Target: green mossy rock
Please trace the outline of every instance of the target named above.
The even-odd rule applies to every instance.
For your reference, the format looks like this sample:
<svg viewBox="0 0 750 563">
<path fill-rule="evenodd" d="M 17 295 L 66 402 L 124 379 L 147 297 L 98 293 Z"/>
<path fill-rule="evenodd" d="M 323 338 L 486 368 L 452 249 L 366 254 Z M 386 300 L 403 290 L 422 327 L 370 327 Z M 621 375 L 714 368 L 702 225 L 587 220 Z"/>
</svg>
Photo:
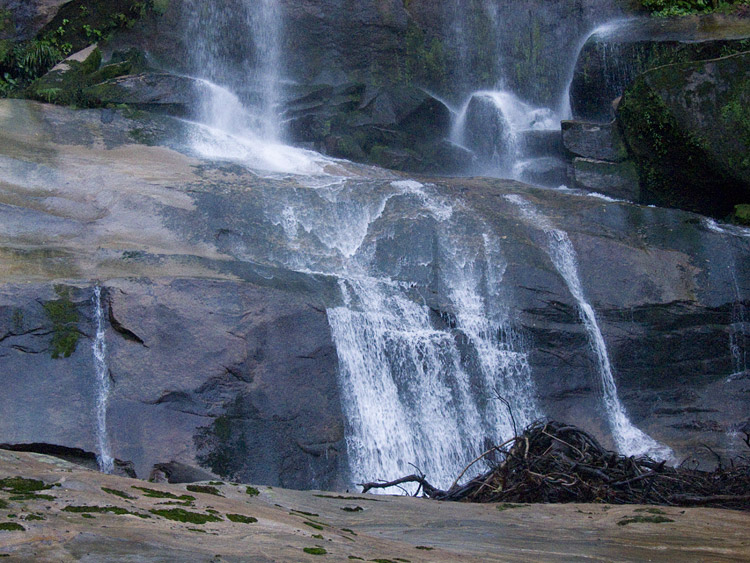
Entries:
<svg viewBox="0 0 750 563">
<path fill-rule="evenodd" d="M 750 51 L 713 60 L 663 66 L 644 73 L 626 93 L 618 111 L 618 119 L 626 141 L 637 163 L 641 184 L 643 202 L 670 207 L 677 207 L 723 218 L 730 214 L 736 205 L 747 201 L 750 191 Z"/>
</svg>

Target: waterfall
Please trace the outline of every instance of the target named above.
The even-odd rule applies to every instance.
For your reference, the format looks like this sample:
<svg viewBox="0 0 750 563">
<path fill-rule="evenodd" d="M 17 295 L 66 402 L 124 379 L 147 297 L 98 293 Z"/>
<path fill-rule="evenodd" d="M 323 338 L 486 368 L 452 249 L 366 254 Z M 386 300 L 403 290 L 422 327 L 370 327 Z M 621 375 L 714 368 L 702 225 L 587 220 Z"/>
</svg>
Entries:
<svg viewBox="0 0 750 563">
<path fill-rule="evenodd" d="M 191 40 L 191 50 L 193 73 L 219 88 L 209 87 L 203 88 L 199 120 L 212 127 L 224 131 L 251 133 L 254 137 L 266 141 L 280 141 L 282 133 L 278 110 L 280 98 L 282 64 L 281 49 L 282 17 L 278 0 L 238 0 L 234 2 L 203 2 L 199 0 L 187 0 L 182 9 L 187 21 L 187 31 Z M 226 91 L 233 92 L 234 100 L 227 96 Z"/>
<path fill-rule="evenodd" d="M 735 298 L 732 308 L 730 330 L 730 351 L 732 359 L 732 373 L 729 377 L 729 380 L 739 379 L 750 375 L 747 362 L 747 352 L 750 328 L 750 324 L 737 280 L 735 269 L 732 267 L 732 279 Z"/>
<path fill-rule="evenodd" d="M 586 329 L 591 347 L 596 355 L 604 406 L 615 444 L 619 452 L 625 455 L 648 455 L 658 459 L 673 459 L 673 452 L 637 428 L 630 422 L 624 407 L 619 399 L 607 348 L 593 308 L 586 299 L 578 272 L 576 254 L 570 239 L 564 231 L 554 228 L 547 218 L 527 201 L 518 195 L 507 195 L 507 199 L 518 207 L 523 218 L 534 227 L 542 230 L 547 238 L 547 253 L 556 269 L 563 279 L 577 303 L 581 319 Z"/>
<path fill-rule="evenodd" d="M 105 473 L 112 473 L 114 469 L 114 459 L 111 452 L 111 447 L 107 431 L 107 415 L 110 387 L 110 380 L 106 354 L 105 323 L 101 297 L 101 287 L 97 285 L 94 289 L 93 301 L 96 321 L 96 333 L 92 348 L 96 380 L 96 407 L 95 411 L 97 446 L 97 460 L 100 470 Z"/>
<path fill-rule="evenodd" d="M 353 481 L 396 478 L 418 467 L 438 486 L 448 487 L 464 466 L 488 446 L 515 435 L 510 414 L 498 396 L 510 401 L 517 424 L 523 427 L 539 416 L 527 356 L 504 311 L 499 293 L 505 268 L 497 243 L 488 235 L 475 234 L 475 240 L 466 240 L 473 233 L 487 232 L 464 214 L 429 194 L 429 187 L 412 181 L 394 181 L 395 196 L 417 205 L 416 215 L 428 214 L 435 225 L 439 278 L 453 318 L 436 319 L 434 311 L 411 294 L 409 283 L 374 275 L 377 269 L 366 246 L 357 249 L 339 280 L 344 304 L 327 310 L 339 361 L 342 402 L 348 425 L 347 444 Z"/>
</svg>

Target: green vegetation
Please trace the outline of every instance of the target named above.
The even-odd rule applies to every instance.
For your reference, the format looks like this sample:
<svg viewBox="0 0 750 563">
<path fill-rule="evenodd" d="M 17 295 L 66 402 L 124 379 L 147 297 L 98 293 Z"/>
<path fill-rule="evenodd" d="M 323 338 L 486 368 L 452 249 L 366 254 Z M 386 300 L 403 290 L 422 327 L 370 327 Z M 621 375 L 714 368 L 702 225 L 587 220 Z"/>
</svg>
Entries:
<svg viewBox="0 0 750 563">
<path fill-rule="evenodd" d="M 628 525 L 634 523 L 660 523 L 673 522 L 675 521 L 664 516 L 659 515 L 651 516 L 644 516 L 641 515 L 622 519 L 616 523 L 617 525 L 622 526 Z"/>
<path fill-rule="evenodd" d="M 416 546 L 416 549 L 421 550 L 427 551 L 431 551 L 435 549 L 433 547 L 423 546 Z"/>
<path fill-rule="evenodd" d="M 21 525 L 17 523 L 13 522 L 9 522 L 11 523 L 0 523 L 0 531 L 25 531 L 25 528 Z"/>
<path fill-rule="evenodd" d="M 113 495 L 126 499 L 130 499 L 132 500 L 138 498 L 123 491 L 118 490 L 105 487 L 101 487 L 102 490 L 107 493 Z"/>
<path fill-rule="evenodd" d="M 42 493 L 39 491 L 48 490 L 60 484 L 46 485 L 43 481 L 18 477 L 13 477 L 0 480 L 0 490 L 11 494 L 8 500 L 15 501 L 40 500 L 56 500 L 56 497 Z M 0 508 L 8 505 L 0 503 Z"/>
<path fill-rule="evenodd" d="M 111 513 L 117 515 L 133 515 L 145 519 L 151 518 L 149 515 L 131 511 L 121 507 L 111 506 L 80 506 L 70 505 L 72 506 L 67 506 L 61 511 L 80 514 L 105 513 Z"/>
<path fill-rule="evenodd" d="M 221 518 L 210 514 L 205 514 L 189 511 L 182 509 L 174 508 L 176 509 L 153 509 L 149 511 L 153 514 L 171 520 L 185 523 L 200 524 L 204 524 L 210 522 L 218 522 L 222 520 Z"/>
<path fill-rule="evenodd" d="M 7 509 L 9 506 L 9 504 L 5 501 L 2 499 L 0 499 L 0 509 Z"/>
<path fill-rule="evenodd" d="M 187 490 L 191 492 L 209 494 L 217 496 L 223 496 L 217 488 L 213 486 L 207 485 L 197 485 L 191 484 L 186 487 Z"/>
<path fill-rule="evenodd" d="M 132 488 L 138 490 L 142 491 L 146 497 L 155 498 L 165 498 L 178 500 L 183 501 L 195 501 L 195 497 L 188 495 L 182 495 L 178 496 L 172 493 L 144 487 L 137 486 L 133 485 Z"/>
<path fill-rule="evenodd" d="M 679 16 L 703 13 L 711 13 L 715 12 L 726 13 L 737 12 L 744 13 L 750 5 L 750 1 L 746 0 L 638 0 L 641 7 L 656 16 L 662 17 L 673 16 Z"/>
<path fill-rule="evenodd" d="M 635 509 L 635 512 L 643 512 L 651 514 L 660 515 L 666 515 L 667 513 L 662 510 L 658 508 L 638 508 L 640 509 Z"/>
<path fill-rule="evenodd" d="M 733 214 L 731 218 L 734 222 L 743 225 L 750 226 L 750 204 L 741 204 L 735 206 Z"/>
<path fill-rule="evenodd" d="M 302 549 L 306 553 L 314 555 L 324 555 L 328 552 L 323 548 L 319 547 L 307 547 Z"/>
<path fill-rule="evenodd" d="M 70 357 L 76 349 L 80 334 L 78 327 L 79 316 L 76 306 L 71 300 L 71 291 L 69 287 L 59 285 L 54 287 L 59 299 L 44 303 L 43 307 L 53 326 L 53 331 L 51 343 L 51 358 L 56 359 Z"/>
<path fill-rule="evenodd" d="M 302 523 L 313 528 L 317 530 L 324 530 L 324 526 L 315 522 L 305 521 Z"/>
<path fill-rule="evenodd" d="M 242 523 L 249 524 L 258 522 L 257 518 L 253 517 L 246 516 L 238 514 L 226 514 L 227 518 L 231 521 L 237 523 Z"/>
<path fill-rule="evenodd" d="M 37 514 L 30 514 L 23 518 L 23 519 L 27 521 L 44 521 L 45 517 L 41 515 Z"/>
</svg>

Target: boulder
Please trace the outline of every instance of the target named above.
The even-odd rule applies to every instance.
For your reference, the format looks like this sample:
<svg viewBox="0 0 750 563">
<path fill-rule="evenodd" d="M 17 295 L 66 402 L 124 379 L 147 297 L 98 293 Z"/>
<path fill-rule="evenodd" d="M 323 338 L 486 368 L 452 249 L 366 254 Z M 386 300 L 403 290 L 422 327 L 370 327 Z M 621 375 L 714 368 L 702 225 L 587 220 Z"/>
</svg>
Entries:
<svg viewBox="0 0 750 563">
<path fill-rule="evenodd" d="M 466 111 L 464 132 L 464 143 L 470 148 L 482 159 L 486 161 L 496 160 L 506 154 L 511 143 L 510 123 L 501 110 L 490 96 L 478 94 L 471 97 Z"/>
<path fill-rule="evenodd" d="M 750 21 L 746 18 L 712 15 L 704 15 L 675 18 L 657 18 L 630 20 L 605 26 L 590 37 L 583 47 L 576 63 L 570 90 L 570 101 L 574 119 L 606 123 L 611 122 L 615 115 L 613 103 L 635 80 L 644 71 L 667 64 L 710 59 L 747 50 L 747 40 L 750 36 Z"/>
<path fill-rule="evenodd" d="M 61 6 L 65 4 L 70 0 L 4 0 L 0 6 L 0 40 L 7 39 L 15 41 L 23 41 L 31 39 L 46 25 L 51 21 Z"/>
<path fill-rule="evenodd" d="M 626 93 L 618 111 L 618 120 L 626 141 L 636 161 L 642 181 L 641 201 L 664 206 L 678 207 L 724 218 L 732 212 L 735 205 L 745 203 L 750 199 L 750 90 L 750 52 L 712 60 L 663 66 L 644 73 Z"/>
<path fill-rule="evenodd" d="M 617 162 L 612 162 L 579 157 L 575 157 L 572 161 L 572 177 L 575 187 L 600 193 L 614 198 L 637 202 L 640 198 L 640 193 L 638 173 L 636 167 L 631 161 Z"/>
<path fill-rule="evenodd" d="M 451 111 L 441 102 L 423 90 L 407 86 L 371 88 L 362 83 L 349 83 L 341 86 L 323 85 L 302 89 L 298 96 L 285 103 L 286 130 L 293 143 L 309 143 L 333 156 L 378 164 L 385 167 L 400 170 L 422 172 L 429 170 L 436 170 L 446 173 L 454 173 L 464 169 L 468 157 L 465 152 L 446 144 L 445 139 L 450 131 Z"/>
<path fill-rule="evenodd" d="M 195 110 L 200 98 L 200 84 L 197 80 L 187 77 L 166 73 L 147 72 L 134 75 L 128 75 L 110 79 L 98 84 L 84 88 L 83 94 L 90 104 L 96 107 L 125 104 L 138 108 L 181 116 L 191 115 Z"/>
<path fill-rule="evenodd" d="M 564 147 L 569 153 L 578 157 L 613 162 L 622 162 L 628 158 L 628 152 L 615 122 L 605 123 L 594 123 L 582 121 L 576 121 L 564 120 L 562 124 L 562 140 Z"/>
</svg>

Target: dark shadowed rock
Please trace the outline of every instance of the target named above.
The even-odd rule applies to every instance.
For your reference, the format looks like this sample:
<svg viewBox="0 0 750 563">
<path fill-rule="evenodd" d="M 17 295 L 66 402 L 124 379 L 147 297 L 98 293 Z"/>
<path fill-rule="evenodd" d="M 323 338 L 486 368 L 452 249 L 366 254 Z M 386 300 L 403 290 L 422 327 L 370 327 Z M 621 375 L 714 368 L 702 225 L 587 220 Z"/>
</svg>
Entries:
<svg viewBox="0 0 750 563">
<path fill-rule="evenodd" d="M 186 77 L 163 73 L 143 73 L 135 75 L 130 75 L 111 79 L 83 90 L 84 95 L 94 106 L 101 106 L 125 104 L 138 108 L 184 116 L 193 112 L 199 99 L 200 85 L 196 80 Z"/>
<path fill-rule="evenodd" d="M 655 18 L 632 20 L 610 25 L 590 37 L 581 52 L 576 64 L 570 91 L 570 98 L 574 119 L 607 123 L 614 119 L 615 111 L 613 105 L 614 100 L 623 94 L 639 75 L 647 70 L 667 64 L 710 59 L 747 50 L 747 40 L 750 36 L 750 21 L 745 18 L 706 15 L 675 18 Z"/>
<path fill-rule="evenodd" d="M 479 94 L 472 96 L 466 111 L 466 123 L 465 127 L 466 135 L 465 142 L 467 146 L 473 150 L 484 160 L 491 160 L 499 155 L 505 154 L 510 142 L 510 125 L 506 117 L 490 96 Z"/>
<path fill-rule="evenodd" d="M 618 120 L 638 166 L 642 184 L 642 201 L 660 205 L 678 207 L 724 218 L 733 211 L 735 205 L 747 202 L 750 198 L 750 86 L 750 52 L 713 60 L 664 66 L 644 73 L 627 92 L 618 111 Z"/>
</svg>

